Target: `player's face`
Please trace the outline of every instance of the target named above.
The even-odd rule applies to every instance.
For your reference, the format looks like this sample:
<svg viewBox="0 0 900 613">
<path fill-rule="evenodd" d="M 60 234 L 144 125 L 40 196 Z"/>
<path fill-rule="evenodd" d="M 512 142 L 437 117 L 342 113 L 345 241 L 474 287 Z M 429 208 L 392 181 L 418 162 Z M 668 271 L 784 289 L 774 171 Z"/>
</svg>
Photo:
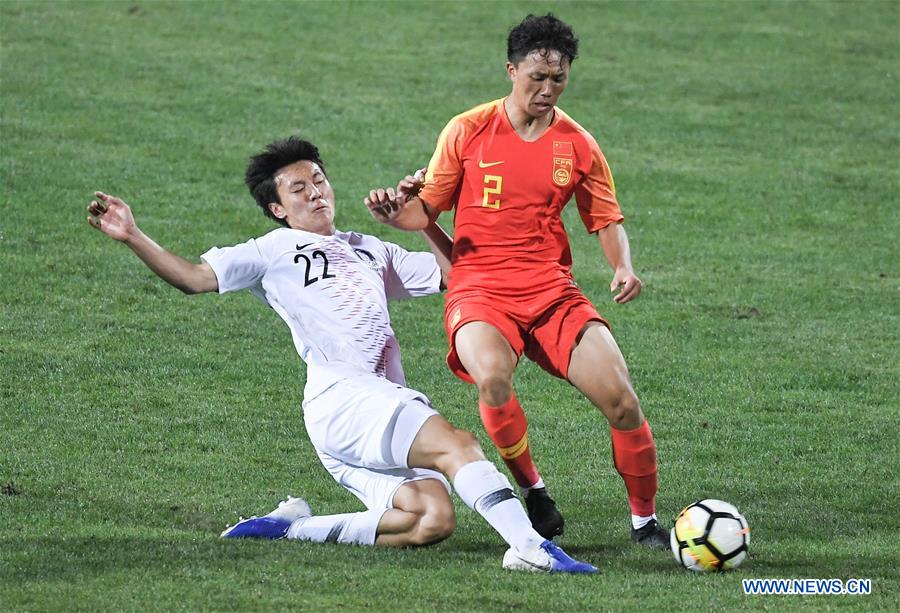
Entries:
<svg viewBox="0 0 900 613">
<path fill-rule="evenodd" d="M 325 235 L 333 234 L 335 230 L 334 223 L 335 209 L 334 192 L 322 169 L 314 162 L 304 160 L 289 165 L 279 170 L 275 177 L 276 188 L 282 204 L 270 203 L 270 208 L 276 216 L 287 221 L 289 227 Z"/>
<path fill-rule="evenodd" d="M 540 118 L 551 112 L 567 85 L 570 62 L 557 51 L 542 52 L 541 50 L 534 50 L 517 64 L 507 63 L 507 71 L 513 85 L 510 97 L 514 105 L 531 117 Z"/>
</svg>

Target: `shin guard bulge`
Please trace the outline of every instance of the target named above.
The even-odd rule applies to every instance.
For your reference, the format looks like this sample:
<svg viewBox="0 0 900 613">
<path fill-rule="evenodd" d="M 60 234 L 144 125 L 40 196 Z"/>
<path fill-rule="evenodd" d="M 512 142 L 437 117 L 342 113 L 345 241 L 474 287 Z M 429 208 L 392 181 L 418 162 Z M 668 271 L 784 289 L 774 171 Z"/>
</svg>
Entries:
<svg viewBox="0 0 900 613">
<path fill-rule="evenodd" d="M 492 407 L 479 400 L 480 415 L 486 430 L 517 483 L 521 488 L 529 488 L 539 481 L 540 475 L 532 459 L 528 443 L 527 431 L 528 427 L 525 415 L 514 393 L 506 403 L 498 407 Z"/>
<path fill-rule="evenodd" d="M 639 427 L 633 430 L 620 430 L 611 428 L 614 465 L 625 483 L 632 514 L 640 516 L 651 516 L 655 510 L 655 498 L 658 487 L 657 454 L 651 430 L 646 418 Z"/>
</svg>

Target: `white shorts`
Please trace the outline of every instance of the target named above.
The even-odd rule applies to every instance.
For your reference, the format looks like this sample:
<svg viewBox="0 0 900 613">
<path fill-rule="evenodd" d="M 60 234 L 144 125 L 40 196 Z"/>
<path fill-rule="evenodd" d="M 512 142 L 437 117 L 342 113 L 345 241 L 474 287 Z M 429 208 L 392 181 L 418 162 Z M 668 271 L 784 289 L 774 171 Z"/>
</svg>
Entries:
<svg viewBox="0 0 900 613">
<path fill-rule="evenodd" d="M 423 394 L 373 375 L 367 375 L 342 380 L 304 404 L 304 421 L 311 441 L 325 467 L 335 480 L 355 495 L 370 509 L 392 508 L 392 499 L 398 488 L 406 482 L 430 478 L 439 479 L 450 492 L 449 482 L 439 473 L 428 469 L 408 467 L 408 454 L 414 439 L 427 419 L 437 414 Z"/>
</svg>

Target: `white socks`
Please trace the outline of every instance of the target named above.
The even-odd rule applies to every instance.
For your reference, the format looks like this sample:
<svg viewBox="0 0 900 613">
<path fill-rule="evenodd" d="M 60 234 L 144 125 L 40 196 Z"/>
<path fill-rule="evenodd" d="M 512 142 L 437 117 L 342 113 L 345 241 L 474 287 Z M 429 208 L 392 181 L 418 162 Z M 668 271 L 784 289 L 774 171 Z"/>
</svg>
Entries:
<svg viewBox="0 0 900 613">
<path fill-rule="evenodd" d="M 529 487 L 523 487 L 519 486 L 520 493 L 524 498 L 532 489 L 541 489 L 546 487 L 541 477 L 539 477 L 538 481 Z"/>
<path fill-rule="evenodd" d="M 290 539 L 347 544 L 354 544 L 371 546 L 375 544 L 377 527 L 387 508 L 362 512 L 320 516 L 303 517 L 294 521 L 288 530 L 286 538 Z"/>
<path fill-rule="evenodd" d="M 642 528 L 646 525 L 651 521 L 657 519 L 656 515 L 655 513 L 649 516 L 640 516 L 632 514 L 631 519 L 632 525 L 634 529 L 638 529 Z"/>
<path fill-rule="evenodd" d="M 467 505 L 481 515 L 501 536 L 506 542 L 517 550 L 524 551 L 537 546 L 545 540 L 532 527 L 529 519 L 518 498 L 516 498 L 508 479 L 489 461 L 483 460 L 469 463 L 462 467 L 456 474 L 453 481 L 456 492 Z"/>
<path fill-rule="evenodd" d="M 456 492 L 467 505 L 481 515 L 500 535 L 509 545 L 520 551 L 526 551 L 535 548 L 545 540 L 532 528 L 531 523 L 520 501 L 515 495 L 508 479 L 489 461 L 484 460 L 468 463 L 458 471 L 453 481 Z M 362 512 L 298 518 L 292 524 L 285 535 L 289 539 L 373 546 L 376 539 L 378 525 L 387 508 Z"/>
</svg>

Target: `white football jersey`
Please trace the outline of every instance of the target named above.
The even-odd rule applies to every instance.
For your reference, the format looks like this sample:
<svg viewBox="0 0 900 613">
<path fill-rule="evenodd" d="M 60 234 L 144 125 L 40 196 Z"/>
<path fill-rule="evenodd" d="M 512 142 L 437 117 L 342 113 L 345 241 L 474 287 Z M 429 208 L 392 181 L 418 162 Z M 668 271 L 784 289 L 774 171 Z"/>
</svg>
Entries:
<svg viewBox="0 0 900 613">
<path fill-rule="evenodd" d="M 405 387 L 398 342 L 391 327 L 387 302 L 392 299 L 429 295 L 440 291 L 440 269 L 431 253 L 409 252 L 398 246 L 368 235 L 340 232 L 327 236 L 289 228 L 279 228 L 265 235 L 231 247 L 211 249 L 200 257 L 212 267 L 218 280 L 219 293 L 248 288 L 277 312 L 290 328 L 297 352 L 308 365 L 305 399 L 310 400 L 341 379 L 372 373 Z"/>
</svg>

